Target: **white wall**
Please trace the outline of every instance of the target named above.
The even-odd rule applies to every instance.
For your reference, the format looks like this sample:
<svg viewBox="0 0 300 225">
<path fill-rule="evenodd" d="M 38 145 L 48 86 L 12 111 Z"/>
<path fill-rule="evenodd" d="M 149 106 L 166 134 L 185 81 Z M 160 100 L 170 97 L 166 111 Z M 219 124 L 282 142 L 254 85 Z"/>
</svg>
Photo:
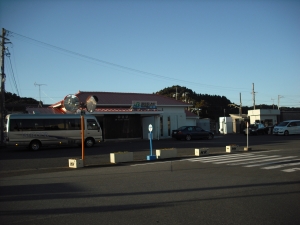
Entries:
<svg viewBox="0 0 300 225">
<path fill-rule="evenodd" d="M 158 110 L 162 110 L 162 114 L 159 116 L 154 116 L 144 117 L 142 118 L 143 134 L 143 139 L 148 139 L 148 135 L 149 131 L 148 128 L 149 124 L 152 124 L 153 128 L 153 139 L 158 139 L 171 138 L 172 132 L 172 130 L 174 130 L 182 126 L 191 125 L 195 126 L 196 124 L 196 119 L 187 119 L 186 116 L 185 111 L 183 107 L 158 107 Z M 160 125 L 160 118 L 162 118 L 163 130 L 161 134 Z M 168 118 L 170 118 L 170 131 L 169 133 L 168 124 Z"/>
<path fill-rule="evenodd" d="M 210 130 L 210 119 L 199 119 L 196 121 L 196 125 L 199 126 L 205 130 Z"/>
<path fill-rule="evenodd" d="M 225 134 L 229 133 L 233 133 L 233 121 L 231 117 L 219 117 L 219 122 L 220 130 L 219 128 L 220 133 Z"/>
<path fill-rule="evenodd" d="M 148 131 L 149 124 L 152 124 L 153 129 L 152 134 L 153 132 L 153 139 L 156 139 L 158 130 L 156 125 L 155 124 L 155 117 L 153 116 L 151 117 L 143 117 L 142 119 L 143 139 L 148 139 L 148 137 L 149 129 Z"/>
<path fill-rule="evenodd" d="M 172 130 L 174 130 L 178 128 L 178 127 L 185 126 L 186 124 L 186 115 L 183 107 L 158 107 L 158 110 L 162 110 L 163 112 L 162 116 L 161 114 L 163 125 L 163 133 L 159 132 L 159 138 L 170 138 L 172 134 Z M 169 136 L 168 125 L 168 118 L 170 118 L 170 134 Z M 159 120 L 160 122 L 160 118 L 158 118 Z M 160 125 L 159 128 L 160 130 Z"/>
<path fill-rule="evenodd" d="M 192 118 L 186 118 L 186 124 L 184 125 L 189 126 L 196 126 L 196 119 Z"/>
<path fill-rule="evenodd" d="M 277 122 L 277 116 L 280 115 L 280 111 L 275 109 L 258 109 L 256 110 L 248 110 L 248 115 L 250 118 L 250 124 L 256 123 L 254 122 L 257 120 L 262 121 L 267 120 L 271 120 L 272 118 L 273 124 L 276 124 Z"/>
</svg>

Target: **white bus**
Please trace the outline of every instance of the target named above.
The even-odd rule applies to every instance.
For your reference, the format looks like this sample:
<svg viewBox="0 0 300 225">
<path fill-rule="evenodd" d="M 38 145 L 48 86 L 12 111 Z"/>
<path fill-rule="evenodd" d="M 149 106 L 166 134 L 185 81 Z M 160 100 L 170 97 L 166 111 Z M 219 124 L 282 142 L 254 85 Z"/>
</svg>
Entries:
<svg viewBox="0 0 300 225">
<path fill-rule="evenodd" d="M 70 145 L 74 144 L 81 145 L 81 114 L 10 114 L 6 116 L 6 128 L 5 132 L 6 144 L 8 146 L 28 146 L 32 150 L 39 150 L 42 146 L 59 145 Z M 102 141 L 102 130 L 96 118 L 91 115 L 84 115 L 84 142 L 86 147 L 92 147 L 93 145 Z"/>
</svg>

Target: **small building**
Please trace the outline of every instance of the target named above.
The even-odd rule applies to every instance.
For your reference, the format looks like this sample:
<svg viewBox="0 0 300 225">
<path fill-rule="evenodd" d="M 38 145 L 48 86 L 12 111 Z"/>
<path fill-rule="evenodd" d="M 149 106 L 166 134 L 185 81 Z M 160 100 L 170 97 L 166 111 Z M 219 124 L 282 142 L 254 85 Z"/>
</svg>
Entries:
<svg viewBox="0 0 300 225">
<path fill-rule="evenodd" d="M 272 126 L 278 123 L 278 121 L 277 119 L 280 114 L 280 110 L 274 109 L 258 109 L 254 110 L 248 110 L 248 116 L 250 119 L 250 124 L 259 123 L 261 123 L 265 125 L 266 126 Z"/>
<path fill-rule="evenodd" d="M 232 119 L 232 132 L 235 133 L 242 133 L 245 128 L 246 128 L 247 122 L 249 122 L 249 124 L 260 123 L 264 124 L 266 127 L 270 127 L 276 124 L 278 121 L 277 119 L 280 114 L 280 111 L 275 109 L 258 109 L 254 110 L 248 110 L 248 114 L 240 114 L 242 115 L 236 114 L 229 114 Z M 220 117 L 220 125 L 221 127 L 221 123 L 222 117 Z M 229 125 L 228 122 L 227 125 Z"/>
<path fill-rule="evenodd" d="M 219 130 L 221 134 L 224 134 L 233 133 L 233 121 L 231 117 L 219 117 L 219 128 L 220 126 Z"/>
<path fill-rule="evenodd" d="M 229 114 L 232 119 L 232 132 L 235 133 L 243 133 L 243 131 L 246 127 L 246 123 L 250 120 L 249 119 L 247 114 Z"/>
<path fill-rule="evenodd" d="M 79 99 L 80 102 L 85 102 L 89 96 L 95 96 L 98 100 L 95 110 L 92 112 L 85 112 L 95 116 L 101 125 L 103 132 L 103 139 L 124 139 L 135 138 L 148 139 L 148 127 L 151 123 L 153 127 L 153 138 L 156 139 L 170 138 L 172 134 L 172 130 L 176 129 L 181 126 L 190 125 L 196 125 L 197 115 L 186 110 L 193 105 L 161 95 L 155 94 L 126 93 L 108 92 L 88 92 L 80 91 L 74 95 Z M 69 113 L 64 106 L 64 99 L 48 107 L 56 110 L 51 110 L 55 113 Z M 43 108 L 32 108 L 28 113 L 43 113 L 46 110 L 38 111 Z M 51 111 L 49 108 L 47 112 Z"/>
</svg>

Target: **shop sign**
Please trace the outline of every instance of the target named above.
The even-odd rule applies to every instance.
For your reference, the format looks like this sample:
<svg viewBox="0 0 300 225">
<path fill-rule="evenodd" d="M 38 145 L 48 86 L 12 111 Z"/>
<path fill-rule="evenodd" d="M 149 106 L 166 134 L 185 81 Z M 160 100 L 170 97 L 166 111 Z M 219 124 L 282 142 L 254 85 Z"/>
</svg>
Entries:
<svg viewBox="0 0 300 225">
<path fill-rule="evenodd" d="M 157 102 L 155 101 L 132 101 L 132 109 L 139 110 L 156 110 L 157 108 Z"/>
</svg>

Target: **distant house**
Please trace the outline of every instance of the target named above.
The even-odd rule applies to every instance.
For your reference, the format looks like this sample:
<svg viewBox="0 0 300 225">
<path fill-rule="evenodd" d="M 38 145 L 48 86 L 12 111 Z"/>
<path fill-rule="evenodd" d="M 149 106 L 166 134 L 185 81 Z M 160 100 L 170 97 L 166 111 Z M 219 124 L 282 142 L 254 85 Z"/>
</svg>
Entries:
<svg viewBox="0 0 300 225">
<path fill-rule="evenodd" d="M 79 91 L 76 95 L 80 102 L 85 102 L 89 96 L 95 96 L 98 100 L 94 112 L 88 113 L 96 116 L 103 130 L 104 139 L 110 139 L 137 138 L 148 139 L 148 127 L 151 123 L 153 127 L 153 139 L 167 138 L 171 137 L 172 130 L 185 125 L 196 125 L 196 120 L 199 116 L 185 110 L 193 105 L 161 95 L 155 94 L 124 93 L 110 92 L 89 92 Z M 68 113 L 64 106 L 64 100 L 62 100 L 52 105 L 47 109 L 41 108 L 28 108 L 28 113 Z"/>
<path fill-rule="evenodd" d="M 247 122 L 250 124 L 259 123 L 261 123 L 268 127 L 268 126 L 272 126 L 278 123 L 278 118 L 280 114 L 280 111 L 276 109 L 257 109 L 255 110 L 248 110 L 248 114 L 243 114 L 239 115 L 237 114 L 230 114 L 230 116 L 232 120 L 232 122 L 228 122 L 223 125 L 226 126 L 232 126 L 232 132 L 235 133 L 242 133 L 245 128 L 246 128 Z M 224 120 L 220 117 L 220 122 Z M 229 132 L 227 133 L 232 133 L 230 132 Z"/>
<path fill-rule="evenodd" d="M 250 119 L 250 124 L 257 123 L 261 123 L 265 125 L 266 126 L 272 126 L 278 123 L 278 116 L 280 115 L 280 111 L 276 109 L 257 109 L 255 110 L 248 110 L 248 116 Z"/>
</svg>

